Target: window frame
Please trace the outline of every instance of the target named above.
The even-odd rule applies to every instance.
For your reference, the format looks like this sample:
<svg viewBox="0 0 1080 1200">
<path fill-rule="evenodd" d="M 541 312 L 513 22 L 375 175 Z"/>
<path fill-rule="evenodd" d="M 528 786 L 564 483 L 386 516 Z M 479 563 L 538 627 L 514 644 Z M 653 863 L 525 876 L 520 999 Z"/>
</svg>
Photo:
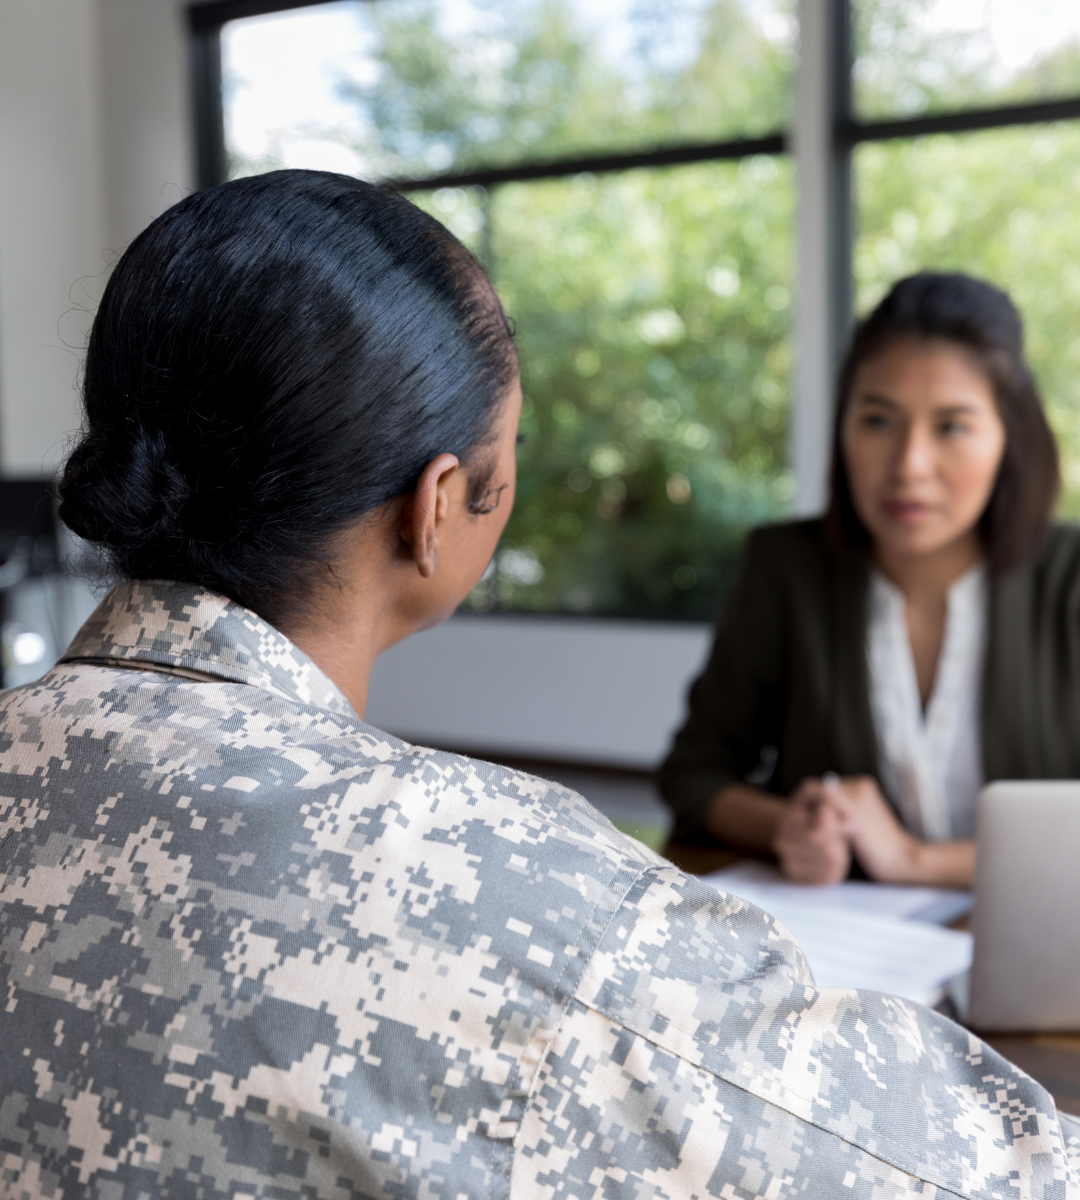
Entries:
<svg viewBox="0 0 1080 1200">
<path fill-rule="evenodd" d="M 832 288 L 838 299 L 840 326 L 845 332 L 851 320 L 850 308 L 854 202 L 851 185 L 851 161 L 855 147 L 866 142 L 908 139 L 927 135 L 975 132 L 1010 126 L 1080 119 L 1080 95 L 1050 101 L 946 110 L 937 113 L 865 121 L 856 118 L 853 102 L 853 18 L 851 0 L 827 0 L 833 97 L 834 223 L 839 234 L 831 260 Z M 505 166 L 445 172 L 425 177 L 407 177 L 384 181 L 402 191 L 427 190 L 439 187 L 492 187 L 503 183 L 558 178 L 585 172 L 601 174 L 643 167 L 658 167 L 791 153 L 791 130 L 784 128 L 758 137 L 667 143 L 632 152 L 531 159 Z M 198 188 L 212 187 L 228 178 L 221 82 L 221 29 L 229 21 L 319 5 L 328 0 L 211 0 L 189 5 L 187 12 L 191 49 L 191 78 Z"/>
<path fill-rule="evenodd" d="M 631 169 L 683 165 L 707 161 L 735 160 L 756 155 L 775 155 L 788 153 L 789 133 L 781 128 L 758 137 L 705 141 L 683 141 L 659 144 L 638 151 L 525 159 L 505 166 L 443 172 L 425 177 L 404 177 L 381 182 L 402 192 L 423 191 L 444 187 L 492 187 L 500 184 L 562 178 L 586 172 L 598 174 L 619 172 Z M 221 83 L 221 29 L 228 21 L 315 6 L 330 0 L 213 0 L 188 6 L 188 19 L 191 44 L 191 79 L 196 147 L 197 185 L 200 190 L 224 182 L 228 176 Z"/>
</svg>

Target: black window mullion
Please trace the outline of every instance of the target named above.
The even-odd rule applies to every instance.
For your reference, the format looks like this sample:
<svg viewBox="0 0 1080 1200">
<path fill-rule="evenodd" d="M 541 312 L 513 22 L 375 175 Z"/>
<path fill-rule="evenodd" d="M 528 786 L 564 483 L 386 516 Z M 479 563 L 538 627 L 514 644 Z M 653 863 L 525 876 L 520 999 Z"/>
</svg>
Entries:
<svg viewBox="0 0 1080 1200">
<path fill-rule="evenodd" d="M 196 185 L 199 190 L 215 186 L 228 179 L 228 161 L 225 138 L 222 84 L 221 26 L 192 30 L 190 37 L 190 72 L 193 113 Z"/>
<path fill-rule="evenodd" d="M 853 244 L 854 240 L 852 146 L 846 134 L 853 117 L 853 77 L 854 65 L 851 0 L 831 0 L 829 5 L 831 54 L 832 157 L 829 218 L 832 250 L 830 258 L 831 279 L 829 290 L 831 305 L 832 351 L 837 370 L 845 352 L 853 317 Z"/>
<path fill-rule="evenodd" d="M 313 6 L 327 0 L 212 0 L 208 3 L 193 3 L 188 10 L 189 29 L 194 32 L 218 30 L 228 21 Z"/>
<path fill-rule="evenodd" d="M 865 121 L 850 119 L 839 135 L 850 147 L 863 142 L 903 139 L 938 134 L 966 133 L 1019 125 L 1028 125 L 1080 119 L 1080 96 L 1061 100 L 1036 102 L 1020 105 L 958 110 L 893 119 Z"/>
<path fill-rule="evenodd" d="M 490 187 L 509 182 L 535 181 L 586 173 L 602 174 L 639 168 L 691 164 L 706 161 L 733 160 L 755 155 L 771 155 L 785 153 L 789 136 L 782 130 L 758 138 L 731 140 L 719 143 L 681 143 L 621 154 L 596 154 L 579 157 L 526 161 L 501 167 L 483 167 L 422 178 L 407 177 L 385 181 L 386 185 L 402 191 L 471 186 Z"/>
</svg>

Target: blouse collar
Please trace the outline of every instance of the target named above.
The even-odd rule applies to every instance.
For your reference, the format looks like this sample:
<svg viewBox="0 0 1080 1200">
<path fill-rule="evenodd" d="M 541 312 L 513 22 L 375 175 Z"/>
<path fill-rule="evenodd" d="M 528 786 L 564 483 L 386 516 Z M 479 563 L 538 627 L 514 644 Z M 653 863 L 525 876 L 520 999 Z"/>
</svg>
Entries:
<svg viewBox="0 0 1080 1200">
<path fill-rule="evenodd" d="M 287 699 L 359 719 L 343 692 L 295 645 L 255 613 L 223 596 L 192 584 L 170 581 L 147 580 L 124 582 L 113 588 L 78 632 L 60 662 L 87 661 L 135 665 L 143 662 L 151 669 L 175 670 L 178 674 L 195 673 L 254 686 Z"/>
</svg>

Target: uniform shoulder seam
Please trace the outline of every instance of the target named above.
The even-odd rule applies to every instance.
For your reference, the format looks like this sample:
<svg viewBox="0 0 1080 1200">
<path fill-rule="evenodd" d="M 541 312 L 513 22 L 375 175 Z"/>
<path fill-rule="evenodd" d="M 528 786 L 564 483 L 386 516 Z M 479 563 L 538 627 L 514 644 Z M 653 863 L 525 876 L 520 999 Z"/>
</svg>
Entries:
<svg viewBox="0 0 1080 1200">
<path fill-rule="evenodd" d="M 800 1111 L 796 1107 L 813 1107 L 813 1098 L 804 1097 L 784 1084 L 768 1080 L 747 1069 L 747 1078 L 741 1079 L 733 1072 L 718 1070 L 672 1046 L 654 1028 L 654 1016 L 630 1000 L 627 1011 L 641 1018 L 640 1026 L 625 1019 L 626 1013 L 618 1016 L 578 994 L 574 999 L 583 1006 L 641 1038 L 665 1053 L 672 1054 L 694 1067 L 793 1116 L 799 1120 L 893 1168 L 914 1179 L 929 1183 L 951 1196 L 962 1197 L 949 1183 L 929 1172 L 918 1171 L 903 1163 L 903 1148 L 886 1135 L 875 1133 L 875 1140 L 895 1148 L 898 1152 L 895 1159 L 877 1150 L 872 1150 Z M 685 1036 L 696 1040 L 694 1034 L 669 1018 L 667 1024 L 676 1028 Z M 789 1103 L 777 1103 L 777 1093 Z"/>
</svg>

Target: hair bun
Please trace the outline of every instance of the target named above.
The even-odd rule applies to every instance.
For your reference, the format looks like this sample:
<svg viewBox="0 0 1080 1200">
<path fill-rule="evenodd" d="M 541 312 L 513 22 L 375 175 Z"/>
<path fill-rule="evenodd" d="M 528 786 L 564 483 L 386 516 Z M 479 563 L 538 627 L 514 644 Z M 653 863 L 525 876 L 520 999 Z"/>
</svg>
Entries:
<svg viewBox="0 0 1080 1200">
<path fill-rule="evenodd" d="M 160 548 L 183 539 L 183 513 L 192 495 L 188 482 L 169 457 L 163 432 L 129 428 L 112 432 L 108 429 L 92 429 L 86 433 L 69 457 L 58 488 L 60 517 L 74 533 L 92 543 L 107 545 L 118 557 L 121 570 L 131 570 L 152 546 L 160 554 Z"/>
</svg>

